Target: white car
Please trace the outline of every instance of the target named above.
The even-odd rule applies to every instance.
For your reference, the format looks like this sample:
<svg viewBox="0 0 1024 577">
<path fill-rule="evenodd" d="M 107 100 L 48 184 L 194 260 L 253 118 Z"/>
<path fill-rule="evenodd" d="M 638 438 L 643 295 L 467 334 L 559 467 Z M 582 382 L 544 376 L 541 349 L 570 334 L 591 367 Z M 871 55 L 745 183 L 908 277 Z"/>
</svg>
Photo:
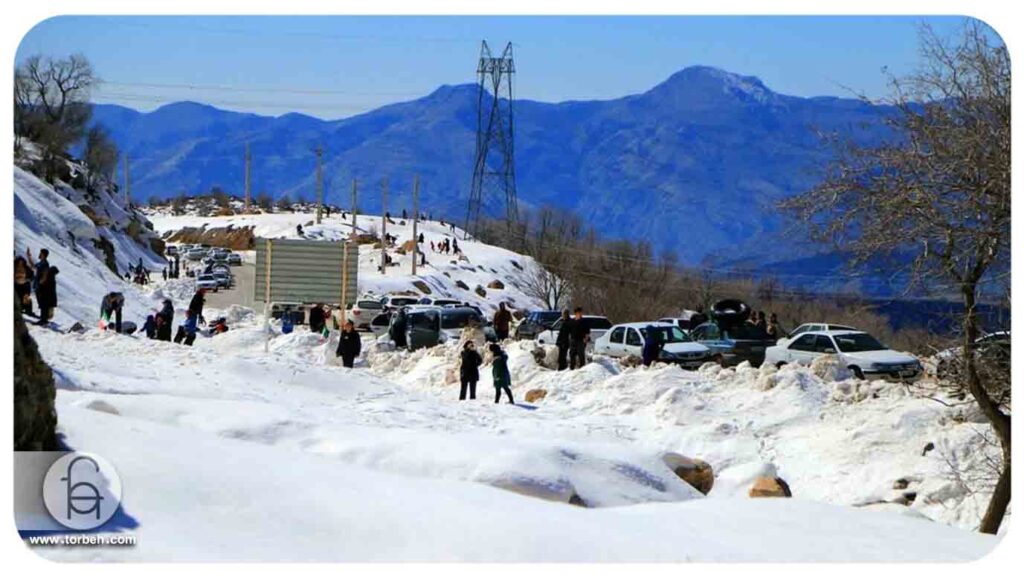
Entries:
<svg viewBox="0 0 1024 577">
<path fill-rule="evenodd" d="M 584 324 L 590 328 L 590 342 L 593 343 L 607 332 L 612 326 L 611 322 L 604 316 L 589 315 L 585 315 L 580 318 Z M 557 344 L 557 336 L 562 324 L 562 319 L 558 319 L 550 329 L 538 333 L 535 341 L 539 344 L 546 344 L 553 345 Z"/>
<path fill-rule="evenodd" d="M 202 259 L 206 256 L 207 251 L 203 249 L 199 249 L 193 248 L 188 251 L 185 255 L 188 260 L 193 261 L 198 261 Z"/>
<path fill-rule="evenodd" d="M 378 300 L 371 298 L 362 297 L 351 305 L 346 312 L 346 318 L 352 321 L 357 330 L 370 329 L 371 321 L 378 315 L 384 311 L 384 305 Z"/>
<path fill-rule="evenodd" d="M 800 325 L 790 332 L 784 337 L 778 341 L 778 344 L 783 344 L 802 334 L 812 331 L 857 331 L 858 329 L 848 326 L 829 323 L 805 323 Z"/>
<path fill-rule="evenodd" d="M 594 352 L 613 357 L 623 357 L 631 355 L 642 357 L 643 348 L 652 331 L 656 331 L 664 344 L 659 360 L 677 364 L 684 368 L 693 369 L 699 368 L 703 363 L 710 361 L 712 355 L 709 348 L 691 340 L 683 330 L 674 324 L 661 322 L 645 323 L 641 322 L 616 325 L 594 342 Z"/>
<path fill-rule="evenodd" d="M 215 291 L 219 289 L 220 284 L 217 278 L 212 274 L 200 274 L 196 280 L 196 287 Z"/>
<path fill-rule="evenodd" d="M 858 379 L 875 379 L 879 378 L 902 381 L 914 381 L 922 375 L 923 367 L 917 358 L 909 354 L 890 350 L 869 334 L 861 331 L 845 330 L 830 330 L 828 331 L 807 331 L 786 343 L 770 347 L 765 352 L 765 362 L 780 367 L 785 364 L 794 363 L 808 365 L 821 356 L 829 354 L 836 355 L 841 363 L 851 370 Z"/>
</svg>

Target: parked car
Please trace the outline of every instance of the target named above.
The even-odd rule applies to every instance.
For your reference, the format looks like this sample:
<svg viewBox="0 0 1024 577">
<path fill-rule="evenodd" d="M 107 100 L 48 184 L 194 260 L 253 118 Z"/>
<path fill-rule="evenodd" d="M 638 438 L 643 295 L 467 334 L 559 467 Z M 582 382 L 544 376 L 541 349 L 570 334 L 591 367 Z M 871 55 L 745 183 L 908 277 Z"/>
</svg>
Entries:
<svg viewBox="0 0 1024 577">
<path fill-rule="evenodd" d="M 193 261 L 198 261 L 203 259 L 206 255 L 206 251 L 202 249 L 193 248 L 188 251 L 185 255 L 188 260 Z"/>
<path fill-rule="evenodd" d="M 1011 346 L 1010 331 L 998 331 L 981 336 L 975 340 L 975 358 L 980 361 L 979 365 L 983 370 L 994 371 L 1004 374 L 1008 377 L 1011 363 Z M 962 347 L 955 347 L 935 353 L 935 369 L 937 377 L 945 379 L 955 379 L 964 368 Z"/>
<path fill-rule="evenodd" d="M 355 326 L 356 330 L 366 330 L 370 329 L 370 323 L 375 317 L 385 310 L 384 306 L 380 301 L 364 297 L 362 297 L 347 308 L 346 315 L 347 320 L 351 320 Z"/>
<path fill-rule="evenodd" d="M 227 263 L 232 266 L 238 266 L 243 264 L 242 256 L 237 253 L 230 253 L 227 257 Z"/>
<path fill-rule="evenodd" d="M 220 270 L 211 273 L 214 278 L 215 278 L 219 288 L 231 288 L 232 284 L 232 276 L 227 272 Z"/>
<path fill-rule="evenodd" d="M 518 340 L 532 340 L 536 338 L 539 333 L 549 329 L 560 319 L 561 315 L 560 311 L 554 310 L 540 310 L 529 312 L 525 318 L 516 326 L 513 337 Z"/>
<path fill-rule="evenodd" d="M 734 324 L 724 328 L 714 321 L 709 321 L 691 330 L 690 337 L 695 341 L 710 349 L 713 361 L 725 366 L 735 366 L 747 360 L 753 367 L 759 367 L 764 361 L 766 348 L 775 344 L 774 340 L 752 325 L 745 323 Z"/>
<path fill-rule="evenodd" d="M 220 286 L 216 277 L 212 274 L 200 274 L 196 280 L 196 287 L 211 290 L 217 291 Z"/>
<path fill-rule="evenodd" d="M 823 355 L 832 354 L 859 379 L 870 379 L 881 378 L 904 381 L 914 380 L 920 377 L 923 371 L 921 363 L 912 355 L 891 350 L 866 332 L 843 330 L 805 332 L 787 343 L 770 347 L 765 355 L 765 361 L 779 367 L 789 363 L 796 363 L 808 365 Z"/>
<path fill-rule="evenodd" d="M 478 310 L 471 307 L 440 307 L 419 305 L 405 306 L 407 348 L 411 351 L 436 346 L 437 344 L 459 339 L 464 328 L 474 322 L 483 329 L 487 342 L 498 342 L 492 326 L 483 319 Z"/>
<path fill-rule="evenodd" d="M 612 326 L 611 322 L 604 316 L 590 315 L 584 315 L 581 320 L 590 330 L 590 339 L 591 345 L 608 331 Z M 542 331 L 537 335 L 536 340 L 537 344 L 548 344 L 552 345 L 556 344 L 558 332 L 561 327 L 562 319 L 559 318 L 549 329 Z"/>
<path fill-rule="evenodd" d="M 844 325 L 825 323 L 805 323 L 800 325 L 788 333 L 787 336 L 780 340 L 790 340 L 801 334 L 812 331 L 837 331 L 841 330 L 850 331 L 856 331 L 856 328 Z"/>
<path fill-rule="evenodd" d="M 705 346 L 695 342 L 680 328 L 674 324 L 658 322 L 648 323 L 639 322 L 616 325 L 595 341 L 593 352 L 613 357 L 623 357 L 631 355 L 642 357 L 643 346 L 655 331 L 664 344 L 659 360 L 666 362 L 679 364 L 682 368 L 695 369 L 711 359 L 711 351 Z"/>
<path fill-rule="evenodd" d="M 380 299 L 384 309 L 393 311 L 406 306 L 419 304 L 419 298 L 414 296 L 404 295 L 388 295 Z"/>
</svg>

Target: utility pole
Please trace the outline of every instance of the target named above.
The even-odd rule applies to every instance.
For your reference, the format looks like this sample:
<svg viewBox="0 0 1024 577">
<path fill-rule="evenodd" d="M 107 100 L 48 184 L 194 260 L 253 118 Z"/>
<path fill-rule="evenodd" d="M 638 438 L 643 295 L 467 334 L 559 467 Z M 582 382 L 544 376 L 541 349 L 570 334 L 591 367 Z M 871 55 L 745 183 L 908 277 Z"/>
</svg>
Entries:
<svg viewBox="0 0 1024 577">
<path fill-rule="evenodd" d="M 352 231 L 351 236 L 354 236 L 358 234 L 357 229 L 357 215 L 358 211 L 357 206 L 357 179 L 353 178 L 352 185 L 352 196 L 350 209 L 352 214 Z"/>
<path fill-rule="evenodd" d="M 382 276 L 386 274 L 387 246 L 387 203 L 388 181 L 386 176 L 382 180 L 382 225 L 381 242 L 382 246 L 381 263 Z"/>
<path fill-rule="evenodd" d="M 250 176 L 251 166 L 251 157 L 249 143 L 247 141 L 245 147 L 245 162 L 244 185 L 244 211 L 246 214 L 250 213 L 251 195 L 251 188 L 250 190 L 251 182 Z"/>
<path fill-rule="evenodd" d="M 124 184 L 125 194 L 124 196 L 126 205 L 130 206 L 131 197 L 130 192 L 130 170 L 129 166 L 130 160 L 129 155 L 125 152 L 124 159 L 124 165 L 123 169 L 124 173 Z"/>
<path fill-rule="evenodd" d="M 419 175 L 415 174 L 414 179 L 412 198 L 413 202 L 413 217 L 412 234 L 413 240 L 412 265 L 411 271 L 414 276 L 417 274 L 417 267 L 419 258 L 418 225 L 419 216 L 418 207 L 419 181 Z"/>
<path fill-rule="evenodd" d="M 316 149 L 317 161 L 317 172 L 316 177 L 317 197 L 316 224 L 321 224 L 321 219 L 323 198 L 322 177 L 322 160 L 323 146 L 318 145 Z"/>
</svg>

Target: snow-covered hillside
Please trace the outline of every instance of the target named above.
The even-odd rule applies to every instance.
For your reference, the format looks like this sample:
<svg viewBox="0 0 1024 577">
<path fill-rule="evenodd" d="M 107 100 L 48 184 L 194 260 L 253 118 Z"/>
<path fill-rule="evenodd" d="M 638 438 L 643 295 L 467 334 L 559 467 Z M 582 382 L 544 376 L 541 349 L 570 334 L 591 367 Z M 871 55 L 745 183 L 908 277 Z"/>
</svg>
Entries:
<svg viewBox="0 0 1024 577">
<path fill-rule="evenodd" d="M 126 492 L 118 528 L 136 533 L 139 545 L 122 549 L 36 548 L 37 553 L 57 559 L 148 560 L 433 560 L 550 561 L 655 560 L 790 561 L 970 560 L 985 555 L 999 539 L 972 533 L 987 495 L 971 493 L 950 476 L 949 464 L 977 465 L 985 454 L 976 417 L 912 395 L 901 386 L 838 380 L 804 369 L 634 368 L 600 357 L 582 370 L 557 373 L 536 362 L 532 343 L 507 343 L 516 405 L 494 404 L 490 367 L 484 365 L 476 401 L 459 402 L 452 371 L 457 350 L 453 344 L 407 354 L 367 339 L 355 369 L 341 368 L 333 353 L 337 334 L 325 338 L 302 327 L 285 336 L 274 322 L 268 335 L 257 311 L 233 305 L 205 317 L 227 316 L 231 331 L 197 338 L 194 348 L 90 329 L 70 334 L 32 327 L 32 334 L 57 380 L 58 427 L 69 447 L 98 453 L 115 464 Z M 60 312 L 92 328 L 99 300 L 112 287 L 127 291 L 129 319 L 137 321 L 159 300 L 169 296 L 180 310 L 195 289 L 190 278 L 157 283 L 144 290 L 127 288 L 93 252 L 60 241 L 66 230 L 90 231 L 83 220 L 25 173 L 16 180 L 16 237 L 21 246 L 50 246 L 54 263 L 71 273 L 60 289 Z M 518 288 L 531 264 L 524 256 L 476 242 L 459 240 L 469 262 L 428 252 L 429 265 L 416 280 L 405 256 L 383 276 L 376 271 L 378 253 L 365 246 L 360 255 L 360 288 L 365 291 L 413 290 L 421 279 L 436 293 L 478 303 L 489 311 L 504 299 L 523 309 L 536 305 Z M 308 226 L 310 213 L 210 218 L 151 216 L 161 233 L 187 226 L 254 226 L 257 236 L 294 237 L 299 223 L 308 238 L 342 238 L 351 229 L 335 214 L 321 226 Z M 665 459 L 671 453 L 705 460 L 715 470 L 714 486 L 706 497 L 675 475 Z M 759 475 L 777 475 L 790 483 L 793 499 L 751 499 L 746 492 Z M 422 226 L 428 244 L 452 233 L 437 222 Z M 523 403 L 526 391 L 540 388 L 548 394 L 539 402 Z M 360 216 L 359 229 L 380 229 L 380 218 Z M 387 227 L 402 243 L 411 233 L 409 225 Z M 496 280 L 505 286 L 480 296 L 473 289 Z"/>
<path fill-rule="evenodd" d="M 531 258 L 497 247 L 472 240 L 464 240 L 465 234 L 458 226 L 453 230 L 437 221 L 426 221 L 418 224 L 418 232 L 424 235 L 427 265 L 420 267 L 415 278 L 411 273 L 411 254 L 399 255 L 391 248 L 389 255 L 398 266 L 389 267 L 383 276 L 379 271 L 381 252 L 368 244 L 360 246 L 359 291 L 379 294 L 407 291 L 420 295 L 426 294 L 413 283 L 419 281 L 429 287 L 431 296 L 450 297 L 479 306 L 486 312 L 493 312 L 500 302 L 505 302 L 513 308 L 525 310 L 535 308 L 540 304 L 523 292 L 524 278 L 535 264 Z M 164 235 L 187 228 L 222 229 L 232 225 L 235 229 L 251 227 L 255 237 L 270 238 L 300 238 L 297 227 L 302 226 L 304 239 L 341 240 L 352 233 L 352 219 L 334 212 L 319 225 L 312 224 L 316 216 L 309 213 L 285 213 L 206 217 L 188 215 L 174 216 L 161 211 L 149 215 L 156 231 Z M 393 224 L 387 224 L 387 233 L 397 237 L 397 247 L 412 239 L 412 221 L 392 216 Z M 384 230 L 381 216 L 358 215 L 357 232 L 379 234 Z M 456 241 L 464 256 L 436 253 L 430 250 L 430 242 L 439 244 L 447 239 Z M 496 280 L 503 284 L 502 288 L 488 288 Z"/>
<path fill-rule="evenodd" d="M 141 262 L 149 270 L 160 271 L 167 264 L 162 256 L 155 253 L 147 241 L 157 238 L 154 233 L 144 228 L 144 217 L 135 211 L 124 207 L 123 203 L 103 189 L 91 197 L 62 183 L 54 187 L 27 171 L 14 166 L 14 248 L 16 254 L 23 255 L 30 248 L 34 259 L 44 247 L 50 251 L 49 263 L 61 272 L 56 276 L 58 287 L 58 306 L 53 320 L 65 327 L 78 320 L 87 326 L 98 318 L 100 301 L 105 294 L 114 290 L 128 293 L 126 313 L 131 316 L 144 315 L 151 300 L 111 271 L 106 264 L 107 255 L 99 245 L 106 241 L 112 249 L 118 271 L 125 271 Z M 94 214 L 92 219 L 84 213 L 83 208 Z"/>
</svg>

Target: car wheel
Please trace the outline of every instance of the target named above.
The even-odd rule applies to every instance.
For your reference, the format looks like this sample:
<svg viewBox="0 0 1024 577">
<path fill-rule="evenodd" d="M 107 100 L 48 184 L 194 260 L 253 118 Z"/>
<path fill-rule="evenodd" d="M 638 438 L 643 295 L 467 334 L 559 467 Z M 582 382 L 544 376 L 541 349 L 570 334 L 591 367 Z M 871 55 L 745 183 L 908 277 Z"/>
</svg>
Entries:
<svg viewBox="0 0 1024 577">
<path fill-rule="evenodd" d="M 851 366 L 847 368 L 849 368 L 853 373 L 855 377 L 859 380 L 865 380 L 864 374 L 861 368 L 857 366 Z"/>
</svg>

